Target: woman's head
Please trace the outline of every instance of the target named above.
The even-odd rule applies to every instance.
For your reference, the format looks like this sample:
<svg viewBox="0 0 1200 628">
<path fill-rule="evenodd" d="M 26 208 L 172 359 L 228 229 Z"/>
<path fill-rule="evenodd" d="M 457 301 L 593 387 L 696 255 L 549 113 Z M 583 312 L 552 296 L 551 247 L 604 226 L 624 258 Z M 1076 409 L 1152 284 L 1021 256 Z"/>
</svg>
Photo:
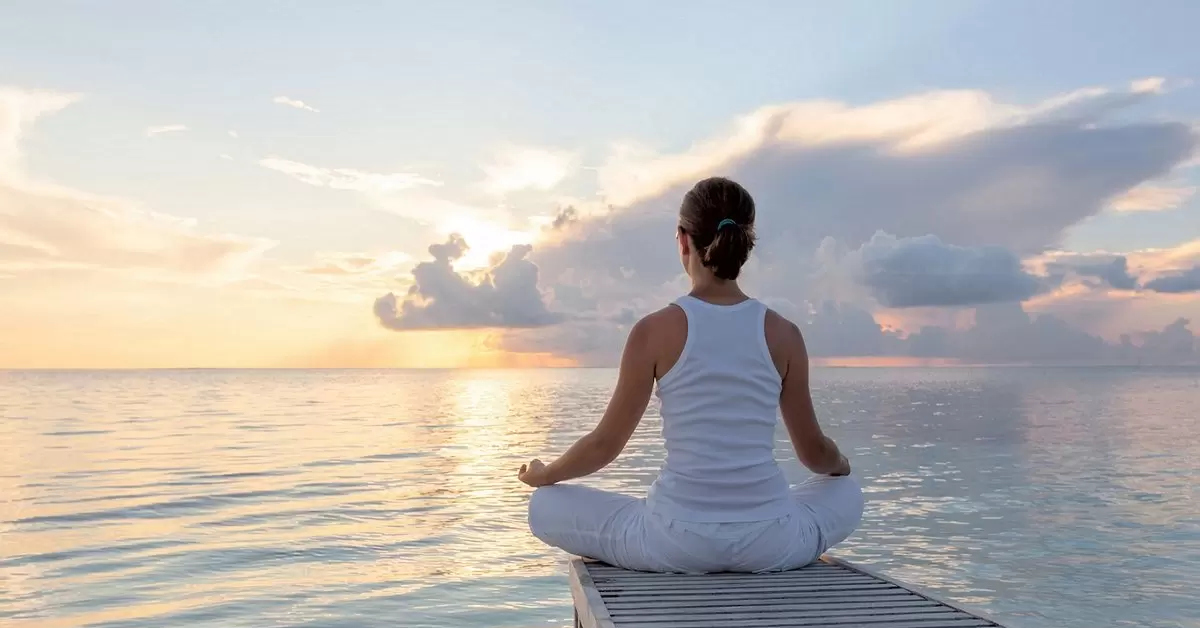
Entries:
<svg viewBox="0 0 1200 628">
<path fill-rule="evenodd" d="M 741 185 L 726 178 L 715 177 L 700 181 L 684 196 L 679 213 L 680 254 L 685 268 L 691 275 L 698 265 L 708 269 L 719 279 L 736 280 L 755 243 L 754 225 L 755 207 L 752 197 Z"/>
</svg>

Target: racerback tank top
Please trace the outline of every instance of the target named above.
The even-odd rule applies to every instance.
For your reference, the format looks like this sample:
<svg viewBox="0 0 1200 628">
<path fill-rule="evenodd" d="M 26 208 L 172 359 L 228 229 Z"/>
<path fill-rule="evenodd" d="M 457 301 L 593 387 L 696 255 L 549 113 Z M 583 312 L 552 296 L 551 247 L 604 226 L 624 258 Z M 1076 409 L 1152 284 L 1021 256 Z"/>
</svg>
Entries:
<svg viewBox="0 0 1200 628">
<path fill-rule="evenodd" d="M 649 489 L 647 500 L 650 511 L 672 519 L 695 522 L 746 522 L 778 518 L 791 512 L 790 486 L 773 456 L 778 406 L 782 383 L 767 346 L 764 327 L 767 306 L 754 298 L 734 305 L 714 305 L 687 295 L 676 301 L 687 317 L 687 340 L 678 361 L 658 382 L 657 395 L 661 402 L 662 429 L 667 455 L 658 477 Z"/>
</svg>

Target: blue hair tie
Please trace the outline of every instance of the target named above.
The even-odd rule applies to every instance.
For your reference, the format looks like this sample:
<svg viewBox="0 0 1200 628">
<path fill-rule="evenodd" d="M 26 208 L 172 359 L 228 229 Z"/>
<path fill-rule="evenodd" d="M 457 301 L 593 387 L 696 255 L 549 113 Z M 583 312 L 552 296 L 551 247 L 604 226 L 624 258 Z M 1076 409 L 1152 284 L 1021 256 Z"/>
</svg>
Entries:
<svg viewBox="0 0 1200 628">
<path fill-rule="evenodd" d="M 722 229 L 727 226 L 737 226 L 737 224 L 734 220 L 726 218 L 728 219 L 724 219 L 718 223 L 717 230 L 718 232 Z"/>
</svg>

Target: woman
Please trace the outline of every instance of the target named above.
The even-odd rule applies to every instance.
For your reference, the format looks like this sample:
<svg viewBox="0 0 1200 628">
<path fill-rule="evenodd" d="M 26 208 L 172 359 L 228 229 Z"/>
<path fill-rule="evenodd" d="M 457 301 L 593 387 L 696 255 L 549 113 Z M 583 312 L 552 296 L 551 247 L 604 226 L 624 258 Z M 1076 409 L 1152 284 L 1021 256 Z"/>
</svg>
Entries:
<svg viewBox="0 0 1200 628">
<path fill-rule="evenodd" d="M 598 426 L 548 465 L 536 460 L 520 467 L 519 480 L 536 488 L 529 504 L 529 525 L 536 538 L 568 552 L 634 570 L 695 573 L 727 571 L 760 572 L 792 569 L 806 565 L 851 534 L 860 522 L 864 498 L 847 460 L 817 423 L 809 389 L 809 367 L 805 345 L 798 327 L 741 291 L 736 280 L 754 245 L 755 203 L 741 185 L 721 177 L 699 181 L 683 198 L 676 237 L 682 263 L 693 284 L 689 295 L 635 323 L 627 339 L 615 392 Z M 612 462 L 622 450 L 644 414 L 656 380 L 667 456 L 645 500 L 563 482 L 592 474 Z M 772 455 L 778 409 L 800 461 L 818 476 L 791 490 Z"/>
</svg>

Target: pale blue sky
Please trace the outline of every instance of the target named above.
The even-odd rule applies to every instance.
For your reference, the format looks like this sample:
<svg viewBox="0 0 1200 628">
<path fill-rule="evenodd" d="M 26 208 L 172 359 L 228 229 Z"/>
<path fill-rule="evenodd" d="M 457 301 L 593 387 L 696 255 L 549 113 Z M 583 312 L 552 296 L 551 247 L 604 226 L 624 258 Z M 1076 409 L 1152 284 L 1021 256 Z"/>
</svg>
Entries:
<svg viewBox="0 0 1200 628">
<path fill-rule="evenodd" d="M 7 2 L 0 25 L 0 83 L 83 93 L 87 99 L 40 123 L 28 149 L 32 169 L 85 189 L 136 198 L 160 210 L 196 217 L 219 229 L 304 240 L 306 221 L 321 221 L 336 204 L 339 224 L 353 225 L 364 201 L 269 175 L 251 161 L 272 153 L 309 164 L 380 171 L 412 169 L 452 184 L 478 179 L 478 165 L 497 144 L 514 143 L 570 148 L 597 159 L 611 140 L 632 137 L 663 150 L 678 150 L 721 129 L 733 117 L 766 104 L 821 97 L 862 104 L 935 88 L 983 88 L 1005 102 L 1031 102 L 1081 86 L 1121 84 L 1146 75 L 1188 79 L 1200 71 L 1200 55 L 1194 42 L 1200 3 L 1181 0 L 1146 2 L 703 2 L 675 3 L 609 2 L 343 2 Z M 1075 228 L 1071 244 L 1078 247 L 1168 245 L 1197 214 L 1194 199 L 1187 210 L 1152 215 L 1103 217 Z M 1137 115 L 1195 118 L 1200 110 L 1200 89 L 1185 87 L 1140 108 Z M 148 141 L 141 129 L 158 124 L 188 124 L 190 132 Z M 277 94 L 303 100 L 322 110 L 319 115 L 271 104 Z M 344 239 L 379 238 L 377 225 Z M 213 161 L 222 152 L 238 161 Z"/>
</svg>

